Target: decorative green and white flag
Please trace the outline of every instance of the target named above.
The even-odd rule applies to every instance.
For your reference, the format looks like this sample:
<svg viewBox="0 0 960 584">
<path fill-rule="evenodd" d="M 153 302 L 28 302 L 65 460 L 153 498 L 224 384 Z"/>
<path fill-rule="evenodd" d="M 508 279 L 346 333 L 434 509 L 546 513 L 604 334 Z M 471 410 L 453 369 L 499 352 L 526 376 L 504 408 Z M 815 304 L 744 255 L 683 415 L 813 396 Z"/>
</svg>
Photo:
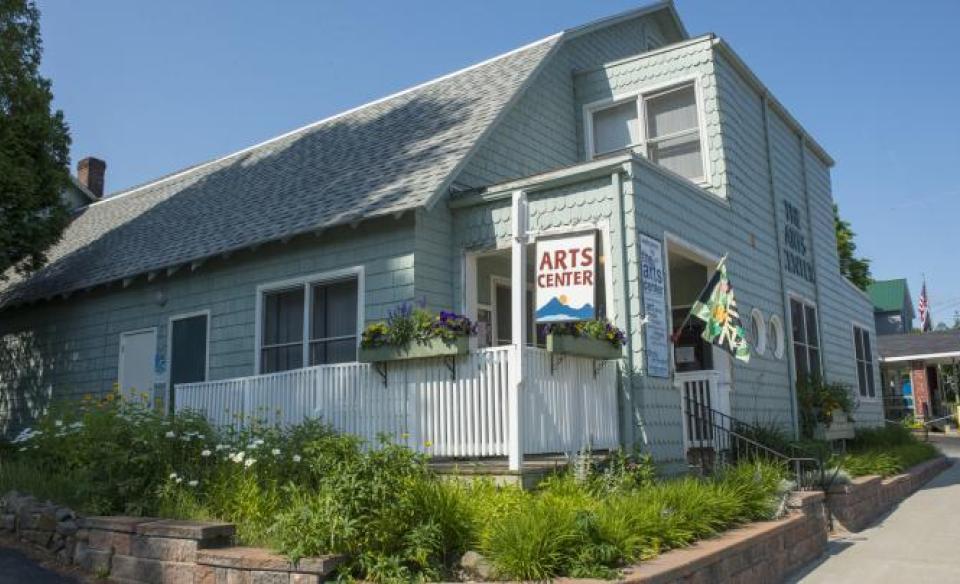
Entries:
<svg viewBox="0 0 960 584">
<path fill-rule="evenodd" d="M 706 325 L 702 335 L 703 339 L 724 349 L 743 362 L 750 362 L 750 346 L 745 336 L 745 331 L 741 322 L 732 286 L 728 279 L 724 257 L 720 262 L 712 278 L 691 310 L 692 315 L 702 320 Z"/>
</svg>

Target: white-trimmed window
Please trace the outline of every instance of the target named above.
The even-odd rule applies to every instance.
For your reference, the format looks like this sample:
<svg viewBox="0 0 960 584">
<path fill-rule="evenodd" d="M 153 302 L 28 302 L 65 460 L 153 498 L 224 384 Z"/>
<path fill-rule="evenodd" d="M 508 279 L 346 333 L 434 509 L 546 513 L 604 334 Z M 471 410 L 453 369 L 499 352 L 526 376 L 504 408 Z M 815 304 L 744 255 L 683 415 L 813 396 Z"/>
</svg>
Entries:
<svg viewBox="0 0 960 584">
<path fill-rule="evenodd" d="M 766 324 L 761 311 L 757 308 L 753 308 L 751 312 L 750 325 L 750 336 L 752 341 L 755 355 L 764 355 L 767 345 L 767 333 Z"/>
<path fill-rule="evenodd" d="M 873 398 L 876 397 L 873 367 L 873 357 L 869 331 L 861 327 L 855 325 L 853 328 L 854 332 L 855 356 L 857 366 L 858 384 L 860 396 Z"/>
<path fill-rule="evenodd" d="M 654 162 L 693 181 L 702 181 L 705 177 L 704 149 L 700 126 L 700 111 L 695 84 L 690 82 L 599 107 L 588 109 L 591 145 L 590 156 L 597 156 L 635 147 Z"/>
<path fill-rule="evenodd" d="M 315 279 L 261 291 L 261 300 L 259 361 L 261 374 L 300 368 L 304 366 L 355 361 L 358 340 L 359 282 L 356 275 L 331 279 Z"/>
<path fill-rule="evenodd" d="M 771 315 L 768 324 L 768 329 L 767 340 L 770 347 L 771 354 L 778 359 L 783 359 L 785 348 L 784 329 L 779 315 Z"/>
<path fill-rule="evenodd" d="M 817 315 L 817 310 L 815 306 L 795 298 L 790 298 L 790 308 L 792 339 L 795 361 L 796 379 L 822 378 L 822 373 L 820 355 L 820 344 Z"/>
</svg>

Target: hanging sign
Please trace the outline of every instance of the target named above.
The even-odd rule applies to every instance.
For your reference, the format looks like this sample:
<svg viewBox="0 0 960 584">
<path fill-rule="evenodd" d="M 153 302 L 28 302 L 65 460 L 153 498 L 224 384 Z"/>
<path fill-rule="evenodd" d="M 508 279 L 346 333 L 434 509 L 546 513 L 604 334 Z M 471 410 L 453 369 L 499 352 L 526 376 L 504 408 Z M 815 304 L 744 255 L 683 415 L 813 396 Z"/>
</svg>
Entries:
<svg viewBox="0 0 960 584">
<path fill-rule="evenodd" d="M 586 233 L 538 238 L 536 242 L 536 304 L 535 317 L 537 323 L 568 322 L 594 319 L 596 315 L 596 279 L 598 255 L 596 230 Z"/>
<path fill-rule="evenodd" d="M 669 378 L 669 364 L 670 354 L 665 295 L 665 279 L 662 244 L 659 240 L 640 234 L 640 260 L 644 313 L 647 321 L 644 327 L 644 349 L 646 360 L 646 374 L 653 377 Z"/>
</svg>

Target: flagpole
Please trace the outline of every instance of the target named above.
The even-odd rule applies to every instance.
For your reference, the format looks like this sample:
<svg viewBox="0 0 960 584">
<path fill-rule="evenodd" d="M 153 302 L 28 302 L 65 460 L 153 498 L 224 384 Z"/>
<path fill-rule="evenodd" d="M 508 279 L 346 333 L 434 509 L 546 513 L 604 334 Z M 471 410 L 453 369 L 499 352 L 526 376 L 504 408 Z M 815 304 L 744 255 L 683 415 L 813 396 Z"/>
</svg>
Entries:
<svg viewBox="0 0 960 584">
<path fill-rule="evenodd" d="M 672 333 L 670 338 L 672 345 L 677 343 L 680 333 L 689 321 L 692 315 L 692 305 L 691 308 L 681 323 Z M 698 300 L 700 298 L 710 285 L 712 277 L 707 280 L 700 292 L 696 296 Z M 716 267 L 715 271 L 718 271 L 725 262 L 728 254 L 725 253 L 721 258 Z"/>
</svg>

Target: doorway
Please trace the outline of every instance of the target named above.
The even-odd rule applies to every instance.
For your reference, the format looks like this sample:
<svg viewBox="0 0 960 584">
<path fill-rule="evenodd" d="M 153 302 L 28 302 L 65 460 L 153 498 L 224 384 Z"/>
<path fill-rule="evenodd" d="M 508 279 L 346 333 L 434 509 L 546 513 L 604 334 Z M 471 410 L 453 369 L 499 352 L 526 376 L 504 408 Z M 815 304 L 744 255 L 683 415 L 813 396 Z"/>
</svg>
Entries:
<svg viewBox="0 0 960 584">
<path fill-rule="evenodd" d="M 674 382 L 680 393 L 684 440 L 688 455 L 713 448 L 715 411 L 722 418 L 730 416 L 730 355 L 702 338 L 705 326 L 701 320 L 689 315 L 694 304 L 713 275 L 718 259 L 692 246 L 687 246 L 670 237 L 666 238 L 671 325 L 675 340 L 673 347 Z"/>
<path fill-rule="evenodd" d="M 119 361 L 119 387 L 121 394 L 130 399 L 140 400 L 140 394 L 145 392 L 152 398 L 154 388 L 157 341 L 157 328 L 149 328 L 121 333 L 120 338 Z"/>
<path fill-rule="evenodd" d="M 180 384 L 206 381 L 208 377 L 209 319 L 209 311 L 195 313 L 171 317 L 168 333 L 169 381 L 168 385 L 169 397 L 167 409 L 172 412 L 175 407 L 175 385 Z"/>
</svg>

